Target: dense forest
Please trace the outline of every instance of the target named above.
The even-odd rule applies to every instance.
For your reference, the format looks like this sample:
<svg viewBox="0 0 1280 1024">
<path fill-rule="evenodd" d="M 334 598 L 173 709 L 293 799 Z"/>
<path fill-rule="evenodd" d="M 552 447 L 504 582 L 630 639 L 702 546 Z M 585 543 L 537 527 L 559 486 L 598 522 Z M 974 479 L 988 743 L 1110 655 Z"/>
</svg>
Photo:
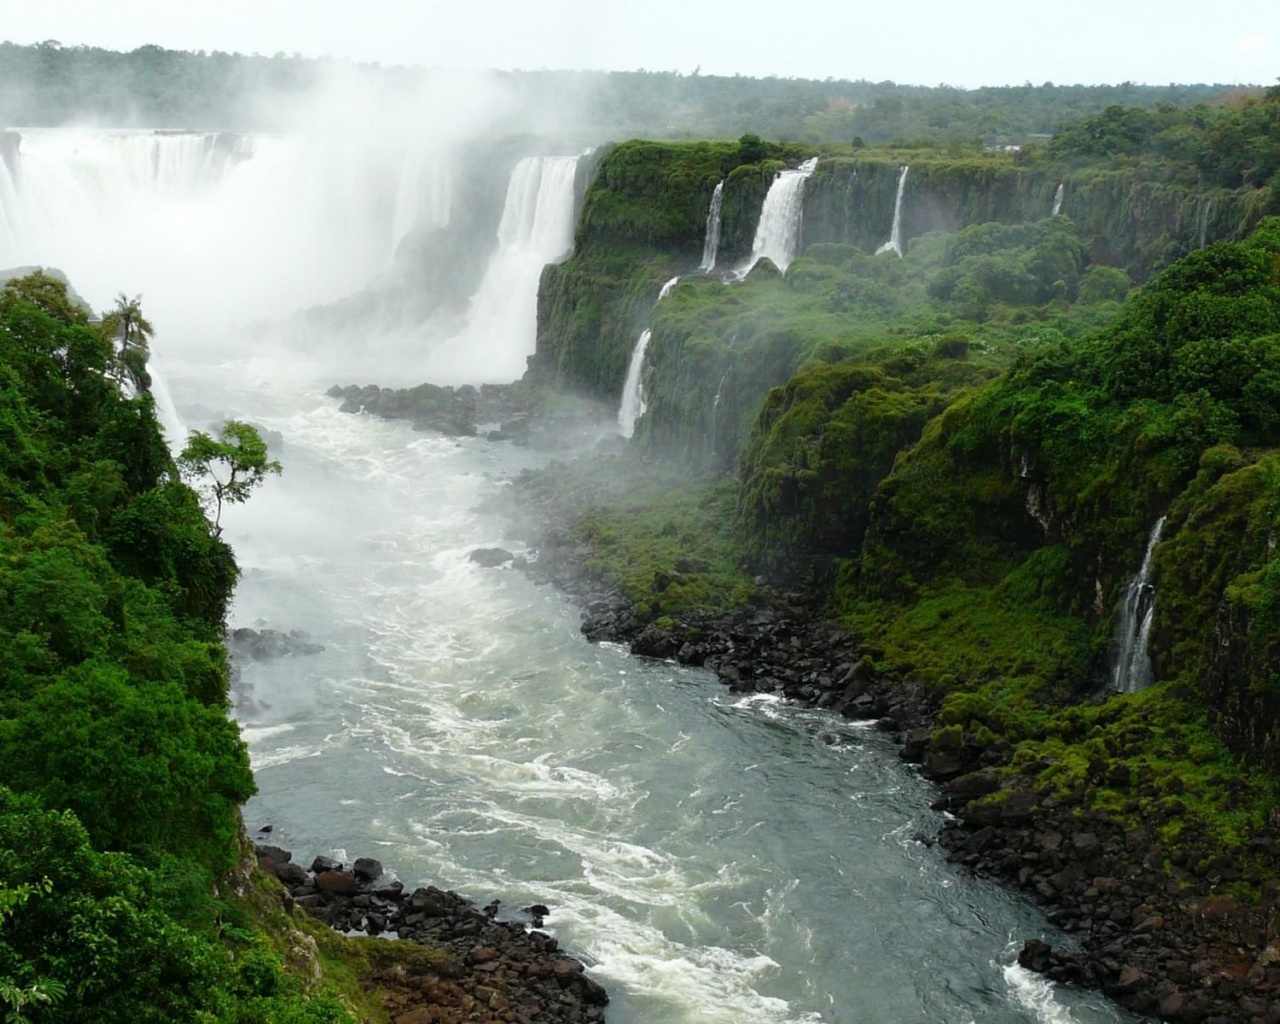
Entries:
<svg viewBox="0 0 1280 1024">
<path fill-rule="evenodd" d="M 629 72 L 515 71 L 495 75 L 509 89 L 525 123 L 539 123 L 546 111 L 555 111 L 562 130 L 605 138 L 646 137 L 735 138 L 747 131 L 780 140 L 812 143 L 861 141 L 974 142 L 1018 144 L 1037 137 L 1045 139 L 1063 125 L 1116 104 L 1146 109 L 1162 104 L 1184 107 L 1238 93 L 1236 87 L 1221 85 L 1056 86 L 1052 83 L 969 90 L 878 82 L 703 76 L 644 70 Z M 84 122 L 147 127 L 216 130 L 282 130 L 289 99 L 302 96 L 336 73 L 359 75 L 367 82 L 405 91 L 431 79 L 432 71 L 352 65 L 330 59 L 173 51 L 150 45 L 125 53 L 49 41 L 34 46 L 0 43 L 0 122 L 10 125 L 44 126 Z"/>
<path fill-rule="evenodd" d="M 320 1024 L 350 1019 L 332 998 L 307 999 L 234 894 L 242 856 L 239 805 L 255 791 L 246 751 L 228 714 L 228 669 L 223 640 L 225 609 L 238 573 L 232 554 L 170 456 L 137 360 L 122 360 L 114 340 L 122 325 L 114 315 L 95 322 L 58 279 L 39 272 L 8 282 L 0 293 L 0 549 L 0 780 L 0 1004 L 6 1021 L 159 1022 L 209 1020 Z"/>
</svg>

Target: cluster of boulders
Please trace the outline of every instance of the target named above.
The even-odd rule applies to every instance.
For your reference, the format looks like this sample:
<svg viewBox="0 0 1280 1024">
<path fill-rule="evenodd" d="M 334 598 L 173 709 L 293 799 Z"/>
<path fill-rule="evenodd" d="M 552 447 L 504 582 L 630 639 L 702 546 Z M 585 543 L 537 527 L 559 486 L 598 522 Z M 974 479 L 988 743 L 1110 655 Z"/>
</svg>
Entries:
<svg viewBox="0 0 1280 1024">
<path fill-rule="evenodd" d="M 481 909 L 456 893 L 429 886 L 406 891 L 402 883 L 386 876 L 380 861 L 359 857 L 349 866 L 324 856 L 314 858 L 309 869 L 293 862 L 291 852 L 270 844 L 255 845 L 259 868 L 279 879 L 286 889 L 286 907 L 297 906 L 339 931 L 400 938 L 435 950 L 439 955 L 410 971 L 402 960 L 376 965 L 374 981 L 385 989 L 388 1009 L 395 1024 L 452 1024 L 463 1021 L 489 1021 L 507 1024 L 600 1024 L 608 998 L 603 988 L 585 974 L 583 963 L 560 952 L 555 938 L 539 930 L 550 910 L 542 904 L 525 908 L 513 919 L 504 919 L 498 900 Z"/>
<path fill-rule="evenodd" d="M 387 419 L 410 420 L 413 430 L 438 432 L 451 437 L 477 437 L 483 427 L 486 439 L 553 450 L 576 448 L 594 443 L 603 429 L 612 423 L 614 412 L 602 403 L 581 399 L 559 398 L 553 403 L 538 389 L 520 384 L 451 387 L 425 383 L 409 389 L 383 388 L 376 385 L 334 385 L 325 394 L 341 401 L 340 412 L 365 413 Z"/>
</svg>

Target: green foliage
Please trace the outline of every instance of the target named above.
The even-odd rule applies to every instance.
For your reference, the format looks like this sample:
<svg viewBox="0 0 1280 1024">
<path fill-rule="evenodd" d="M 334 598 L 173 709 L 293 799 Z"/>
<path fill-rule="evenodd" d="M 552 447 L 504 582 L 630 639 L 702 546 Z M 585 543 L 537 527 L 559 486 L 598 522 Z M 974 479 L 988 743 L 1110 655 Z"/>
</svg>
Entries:
<svg viewBox="0 0 1280 1024">
<path fill-rule="evenodd" d="M 177 461 L 184 476 L 194 481 L 203 494 L 214 503 L 214 536 L 221 534 L 220 519 L 224 504 L 238 504 L 247 501 L 253 489 L 261 485 L 269 474 L 280 475 L 282 467 L 278 461 L 268 459 L 267 445 L 253 426 L 235 420 L 224 423 L 216 439 L 201 431 L 193 431 Z"/>
<path fill-rule="evenodd" d="M 112 332 L 94 329 L 61 280 L 35 273 L 0 290 L 0 665 L 0 938 L 0 1010 L 8 1021 L 71 1022 L 225 1021 L 318 1024 L 350 1020 L 331 999 L 309 1000 L 255 940 L 218 936 L 212 878 L 235 865 L 239 854 L 239 806 L 254 790 L 246 751 L 227 713 L 227 674 L 223 614 L 237 573 L 230 549 L 215 537 L 194 492 L 179 482 L 145 391 L 123 394 L 111 358 Z M 265 450 L 250 432 L 232 431 L 230 457 L 266 471 Z M 230 494 L 242 499 L 248 487 L 239 468 Z"/>
</svg>

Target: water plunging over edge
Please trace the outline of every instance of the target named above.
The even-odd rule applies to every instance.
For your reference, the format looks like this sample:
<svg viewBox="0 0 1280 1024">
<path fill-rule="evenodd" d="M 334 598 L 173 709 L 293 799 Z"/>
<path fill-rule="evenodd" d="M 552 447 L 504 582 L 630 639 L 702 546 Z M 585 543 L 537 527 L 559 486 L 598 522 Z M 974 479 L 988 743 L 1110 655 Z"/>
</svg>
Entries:
<svg viewBox="0 0 1280 1024">
<path fill-rule="evenodd" d="M 886 243 L 876 250 L 876 256 L 892 251 L 901 258 L 904 254 L 902 231 L 902 214 L 907 176 L 909 171 L 909 165 L 904 165 L 900 169 L 895 201 L 895 206 L 890 238 Z"/>
<path fill-rule="evenodd" d="M 1151 684 L 1153 671 L 1148 649 L 1154 614 L 1155 589 L 1151 581 L 1154 550 L 1159 541 L 1167 517 L 1161 516 L 1151 531 L 1139 571 L 1127 585 L 1116 636 L 1116 656 L 1112 674 L 1112 688 L 1118 692 L 1135 693 Z"/>
<path fill-rule="evenodd" d="M 714 188 L 706 224 L 706 235 L 702 259 L 698 268 L 701 272 L 710 273 L 714 268 L 717 260 L 721 229 L 721 217 L 724 188 L 724 181 L 720 180 Z"/>
<path fill-rule="evenodd" d="M 1057 216 L 1061 214 L 1063 207 L 1065 195 L 1065 183 L 1059 183 L 1056 189 L 1052 209 L 1052 216 Z"/>
<path fill-rule="evenodd" d="M 779 172 L 765 197 L 753 243 L 752 253 L 747 262 L 734 273 L 734 278 L 740 280 L 745 277 L 760 259 L 768 257 L 783 273 L 794 259 L 799 247 L 802 223 L 804 183 L 816 169 L 818 158 L 814 157 L 801 164 L 798 168 Z"/>
<path fill-rule="evenodd" d="M 624 384 L 618 415 L 619 432 L 625 439 L 633 436 L 636 422 L 645 411 L 647 406 L 644 394 L 642 375 L 644 358 L 651 338 L 651 330 L 647 327 L 639 337 L 633 349 Z M 658 297 L 659 302 L 668 297 L 680 279 L 679 274 L 666 282 L 660 290 Z"/>
</svg>

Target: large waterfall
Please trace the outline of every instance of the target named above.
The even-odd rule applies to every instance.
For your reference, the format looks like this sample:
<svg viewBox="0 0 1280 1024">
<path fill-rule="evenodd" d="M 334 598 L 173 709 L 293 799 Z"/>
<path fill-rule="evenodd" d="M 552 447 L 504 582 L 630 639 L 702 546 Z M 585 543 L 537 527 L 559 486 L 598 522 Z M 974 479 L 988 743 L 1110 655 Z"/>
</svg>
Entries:
<svg viewBox="0 0 1280 1024">
<path fill-rule="evenodd" d="M 415 157 L 409 139 L 375 148 L 332 137 L 22 128 L 15 160 L 0 164 L 0 265 L 35 264 L 58 266 L 96 308 L 122 290 L 143 293 L 149 318 L 161 326 L 183 320 L 196 293 L 207 319 L 241 324 L 288 309 L 329 301 L 351 292 L 390 265 L 397 241 L 411 219 L 448 220 L 448 159 Z"/>
<path fill-rule="evenodd" d="M 425 356 L 423 376 L 442 383 L 506 382 L 518 379 L 525 371 L 527 358 L 535 351 L 537 295 L 542 268 L 569 255 L 573 241 L 574 186 L 578 157 L 528 157 L 521 160 L 511 174 L 495 249 L 479 288 L 470 301 L 467 322 L 461 333 Z"/>
<path fill-rule="evenodd" d="M 1154 552 L 1167 518 L 1161 515 L 1151 531 L 1140 568 L 1127 585 L 1117 627 L 1115 654 L 1112 672 L 1112 689 L 1121 692 L 1134 693 L 1149 685 L 1152 680 L 1152 665 L 1149 652 L 1150 635 L 1154 619 L 1155 589 L 1151 581 Z"/>
<path fill-rule="evenodd" d="M 750 259 L 735 273 L 738 278 L 744 277 L 761 258 L 769 258 L 781 272 L 786 270 L 795 257 L 800 243 L 801 233 L 804 183 L 813 173 L 819 161 L 816 157 L 802 163 L 798 168 L 779 172 L 766 195 L 755 234 Z"/>
<path fill-rule="evenodd" d="M 877 250 L 876 255 L 892 252 L 902 258 L 904 254 L 902 231 L 902 215 L 907 177 L 910 167 L 905 165 L 900 169 L 896 193 L 893 220 L 889 240 Z"/>
<path fill-rule="evenodd" d="M 701 262 L 698 269 L 705 273 L 710 273 L 714 268 L 717 260 L 721 230 L 721 217 L 724 188 L 724 181 L 722 180 L 716 184 L 711 201 L 706 224 L 706 234 Z"/>
</svg>

